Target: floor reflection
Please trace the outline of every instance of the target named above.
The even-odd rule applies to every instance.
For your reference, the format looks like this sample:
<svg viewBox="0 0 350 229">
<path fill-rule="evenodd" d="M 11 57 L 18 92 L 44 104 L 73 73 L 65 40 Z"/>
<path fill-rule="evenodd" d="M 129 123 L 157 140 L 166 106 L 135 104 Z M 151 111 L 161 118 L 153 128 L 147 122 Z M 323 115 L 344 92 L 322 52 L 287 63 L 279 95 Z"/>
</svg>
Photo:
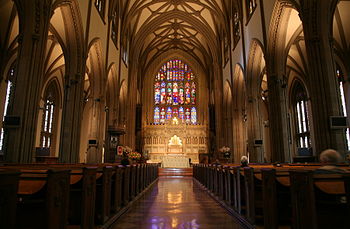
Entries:
<svg viewBox="0 0 350 229">
<path fill-rule="evenodd" d="M 213 200 L 208 194 L 193 183 L 192 177 L 186 178 L 168 178 L 162 177 L 149 193 L 139 200 L 130 211 L 120 218 L 111 228 L 114 229 L 124 228 L 122 229 L 137 228 L 164 229 L 177 228 L 181 229 L 212 228 L 241 228 L 230 215 Z"/>
</svg>

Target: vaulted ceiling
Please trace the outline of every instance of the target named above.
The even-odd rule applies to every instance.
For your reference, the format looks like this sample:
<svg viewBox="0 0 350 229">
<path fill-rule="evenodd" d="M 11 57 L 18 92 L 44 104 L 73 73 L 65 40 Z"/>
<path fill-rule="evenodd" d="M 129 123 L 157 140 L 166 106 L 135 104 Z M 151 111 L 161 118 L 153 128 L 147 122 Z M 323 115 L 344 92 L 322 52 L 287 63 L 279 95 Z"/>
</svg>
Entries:
<svg viewBox="0 0 350 229">
<path fill-rule="evenodd" d="M 125 7 L 127 11 L 124 26 L 124 31 L 128 34 L 131 39 L 131 52 L 132 58 L 138 58 L 138 62 L 146 66 L 152 63 L 156 58 L 165 53 L 169 52 L 183 51 L 190 55 L 199 63 L 204 67 L 216 60 L 220 55 L 220 41 L 219 36 L 226 33 L 227 25 L 226 12 L 228 1 L 222 0 L 130 0 Z"/>
</svg>

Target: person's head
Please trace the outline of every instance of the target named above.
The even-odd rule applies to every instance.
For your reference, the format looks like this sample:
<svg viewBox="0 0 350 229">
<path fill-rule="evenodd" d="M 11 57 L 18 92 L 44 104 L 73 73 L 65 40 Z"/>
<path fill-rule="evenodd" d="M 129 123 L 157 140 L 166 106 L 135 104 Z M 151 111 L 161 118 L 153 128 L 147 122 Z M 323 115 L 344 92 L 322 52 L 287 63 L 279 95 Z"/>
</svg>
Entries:
<svg viewBox="0 0 350 229">
<path fill-rule="evenodd" d="M 342 160 L 342 158 L 339 152 L 335 150 L 331 149 L 327 149 L 323 151 L 322 151 L 320 155 L 320 162 L 323 163 L 327 163 L 336 164 L 341 162 Z"/>
<path fill-rule="evenodd" d="M 349 162 L 350 162 L 350 154 L 347 154 L 346 157 L 346 161 Z"/>
<path fill-rule="evenodd" d="M 248 157 L 246 156 L 242 156 L 241 159 L 241 166 L 247 166 L 248 164 Z"/>
</svg>

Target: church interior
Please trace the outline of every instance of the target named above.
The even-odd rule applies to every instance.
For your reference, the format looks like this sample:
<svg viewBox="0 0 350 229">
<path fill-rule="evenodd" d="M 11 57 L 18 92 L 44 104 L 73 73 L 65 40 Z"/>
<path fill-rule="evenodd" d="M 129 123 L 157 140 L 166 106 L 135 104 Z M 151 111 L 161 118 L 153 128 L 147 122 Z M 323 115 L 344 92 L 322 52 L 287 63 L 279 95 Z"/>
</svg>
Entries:
<svg viewBox="0 0 350 229">
<path fill-rule="evenodd" d="M 0 0 L 0 214 L 0 228 L 78 228 L 215 228 L 218 223 L 224 228 L 278 228 L 282 225 L 288 228 L 334 228 L 323 216 L 332 215 L 340 224 L 335 228 L 350 228 L 350 223 L 343 220 L 350 216 L 350 166 L 350 66 L 350 14 L 350 1 L 342 0 Z M 339 157 L 328 160 L 342 170 L 341 174 L 316 174 L 324 161 L 320 156 L 326 149 L 334 149 Z M 135 210 L 134 205 L 140 201 L 146 204 L 144 208 Z M 160 215 L 144 220 L 137 215 Z M 38 222 L 33 209 L 46 220 Z M 167 212 L 167 205 L 183 209 Z M 205 218 L 206 210 L 213 211 L 213 217 Z M 247 158 L 247 166 L 240 166 L 243 158 Z M 39 205 L 41 196 L 49 204 Z M 187 217 L 198 210 L 194 219 Z M 197 210 L 198 202 L 206 208 Z M 148 206 L 150 198 L 155 204 Z M 129 222 L 131 217 L 135 217 L 134 223 Z M 141 196 L 148 196 L 146 202 Z M 285 210 L 277 211 L 283 205 Z"/>
</svg>

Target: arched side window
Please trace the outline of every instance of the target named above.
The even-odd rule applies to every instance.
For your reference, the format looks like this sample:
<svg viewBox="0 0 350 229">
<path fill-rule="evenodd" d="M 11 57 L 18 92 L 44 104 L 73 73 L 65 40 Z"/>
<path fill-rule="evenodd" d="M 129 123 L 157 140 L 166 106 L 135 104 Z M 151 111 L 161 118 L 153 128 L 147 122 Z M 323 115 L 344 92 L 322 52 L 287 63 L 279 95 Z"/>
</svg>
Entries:
<svg viewBox="0 0 350 229">
<path fill-rule="evenodd" d="M 59 100 L 59 96 L 58 89 L 56 84 L 53 80 L 48 86 L 45 92 L 43 100 L 44 100 L 43 115 L 41 130 L 40 141 L 40 146 L 46 148 L 50 148 L 50 154 L 54 154 L 53 153 L 55 149 L 56 141 L 55 141 L 57 125 L 57 121 Z"/>
<path fill-rule="evenodd" d="M 118 41 L 119 19 L 120 16 L 118 2 L 117 5 L 112 15 L 112 23 L 111 34 L 111 38 L 116 47 L 118 47 L 117 43 Z"/>
<path fill-rule="evenodd" d="M 346 104 L 345 93 L 345 86 L 346 82 L 344 78 L 344 74 L 338 64 L 337 66 L 337 72 L 336 72 L 339 85 L 340 96 L 341 102 L 342 114 L 343 116 L 347 116 Z M 347 150 L 350 151 L 350 132 L 349 128 L 346 128 L 345 131 L 346 136 Z"/>
<path fill-rule="evenodd" d="M 106 0 L 95 0 L 95 6 L 100 15 L 102 19 L 103 20 L 104 20 L 105 12 Z"/>
<path fill-rule="evenodd" d="M 15 79 L 14 81 L 15 73 L 15 68 L 13 63 L 8 73 L 7 86 L 5 100 L 3 116 L 1 117 L 3 117 L 2 121 L 4 121 L 5 117 L 7 114 L 12 102 L 11 102 L 13 99 L 13 95 L 15 84 L 14 85 Z M 3 127 L 1 128 L 0 139 L 0 154 L 3 154 L 5 137 L 5 131 Z"/>
<path fill-rule="evenodd" d="M 310 148 L 311 146 L 310 133 L 309 122 L 308 99 L 306 91 L 302 84 L 300 82 L 296 82 L 294 86 L 292 95 L 293 97 L 292 102 L 293 100 L 293 109 L 295 120 L 295 128 L 296 132 L 295 134 L 296 144 L 298 148 Z"/>
<path fill-rule="evenodd" d="M 176 118 L 180 123 L 193 124 L 197 124 L 197 109 L 195 106 L 197 103 L 197 89 L 198 87 L 195 76 L 189 66 L 179 59 L 172 59 L 163 65 L 156 75 L 153 87 L 154 87 L 154 124 L 163 124 L 171 121 Z"/>
<path fill-rule="evenodd" d="M 236 47 L 240 39 L 240 17 L 237 9 L 235 7 L 233 10 L 233 50 Z"/>
<path fill-rule="evenodd" d="M 247 0 L 245 1 L 246 3 L 246 9 L 247 23 L 248 23 L 254 12 L 257 6 L 257 1 L 255 0 Z"/>
</svg>

